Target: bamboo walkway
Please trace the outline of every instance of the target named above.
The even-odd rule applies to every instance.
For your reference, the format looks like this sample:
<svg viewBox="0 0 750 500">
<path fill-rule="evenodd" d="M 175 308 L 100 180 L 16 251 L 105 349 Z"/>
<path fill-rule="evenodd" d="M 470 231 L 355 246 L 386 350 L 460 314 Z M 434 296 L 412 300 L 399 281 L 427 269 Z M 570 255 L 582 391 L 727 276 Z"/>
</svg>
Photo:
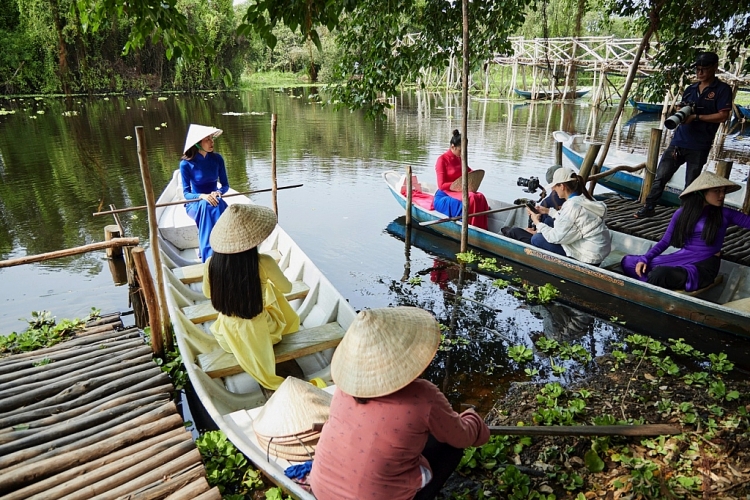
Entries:
<svg viewBox="0 0 750 500">
<path fill-rule="evenodd" d="M 676 208 L 659 206 L 656 210 L 656 216 L 645 219 L 636 219 L 632 216 L 641 206 L 637 201 L 616 197 L 606 199 L 608 208 L 607 225 L 610 229 L 624 233 L 655 241 L 659 241 L 664 234 Z M 722 250 L 722 259 L 745 265 L 750 265 L 750 231 L 736 226 L 730 226 L 727 231 Z"/>
<path fill-rule="evenodd" d="M 70 340 L 49 348 L 7 357 L 0 360 L 0 500 L 36 499 L 171 499 L 219 500 L 221 496 L 217 488 L 209 489 L 200 455 L 171 398 L 172 386 L 168 377 L 153 361 L 151 348 L 147 347 L 138 328 L 122 329 L 121 317 L 116 313 L 87 324 L 87 328 Z"/>
</svg>

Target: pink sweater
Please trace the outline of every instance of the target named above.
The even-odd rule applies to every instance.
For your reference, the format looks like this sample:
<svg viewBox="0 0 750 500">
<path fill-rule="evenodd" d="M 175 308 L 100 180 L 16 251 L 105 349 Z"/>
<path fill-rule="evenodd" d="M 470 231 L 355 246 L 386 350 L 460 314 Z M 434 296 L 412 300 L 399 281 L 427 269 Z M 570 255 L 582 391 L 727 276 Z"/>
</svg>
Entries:
<svg viewBox="0 0 750 500">
<path fill-rule="evenodd" d="M 489 430 L 479 415 L 472 410 L 459 414 L 453 411 L 446 398 L 433 383 L 422 379 L 417 379 L 396 393 L 370 400 L 365 404 L 359 404 L 350 396 L 337 389 L 333 397 L 329 421 L 324 427 L 317 447 L 309 480 L 317 500 L 363 500 L 368 499 L 411 500 L 421 486 L 420 465 L 430 467 L 421 454 L 430 433 L 439 441 L 460 448 L 483 445 L 489 438 Z"/>
</svg>

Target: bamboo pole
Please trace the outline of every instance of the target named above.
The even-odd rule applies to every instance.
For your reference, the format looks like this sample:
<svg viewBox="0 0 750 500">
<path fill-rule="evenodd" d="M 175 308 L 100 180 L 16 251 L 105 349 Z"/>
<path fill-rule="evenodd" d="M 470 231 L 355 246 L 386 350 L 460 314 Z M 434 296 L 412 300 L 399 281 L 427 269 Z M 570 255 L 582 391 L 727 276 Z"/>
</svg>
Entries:
<svg viewBox="0 0 750 500">
<path fill-rule="evenodd" d="M 599 151 L 602 146 L 601 143 L 590 143 L 587 151 L 581 166 L 579 170 L 579 174 L 583 179 L 584 183 L 586 183 L 591 172 L 594 162 Z"/>
<path fill-rule="evenodd" d="M 716 168 L 716 175 L 729 179 L 733 165 L 733 161 L 729 160 L 718 160 Z"/>
<path fill-rule="evenodd" d="M 140 488 L 129 495 L 129 500 L 154 500 L 161 499 L 184 487 L 194 481 L 205 476 L 205 471 L 202 464 L 198 450 L 194 450 L 194 453 L 198 455 L 198 463 L 192 465 L 186 458 L 182 463 L 188 463 L 188 467 L 183 467 L 183 469 L 171 474 L 162 476 L 152 475 L 145 480 L 141 479 L 133 482 L 129 485 L 132 491 L 133 486 Z M 119 497 L 103 496 L 96 500 L 117 500 Z M 146 483 L 147 479 L 151 479 L 151 483 Z M 123 488 L 124 492 L 129 491 Z M 163 469 L 168 470 L 166 466 Z"/>
<path fill-rule="evenodd" d="M 210 487 L 204 476 L 199 478 L 165 498 L 165 500 L 192 500 L 201 494 L 210 490 Z"/>
<path fill-rule="evenodd" d="M 109 248 L 134 245 L 139 244 L 139 238 L 136 237 L 132 238 L 116 238 L 109 241 L 88 244 L 77 247 L 34 255 L 0 261 L 0 268 L 5 268 L 20 265 L 22 265 L 71 256 L 89 252 L 103 250 Z"/>
<path fill-rule="evenodd" d="M 62 471 L 46 479 L 32 483 L 3 497 L 3 500 L 27 500 L 33 498 L 33 495 L 46 492 L 59 485 L 76 480 L 79 476 L 95 472 L 124 457 L 134 456 L 147 449 L 145 456 L 151 456 L 157 450 L 166 449 L 180 442 L 192 439 L 190 433 L 183 428 L 177 428 L 171 431 L 149 438 L 94 460 L 86 462 L 76 467 Z"/>
<path fill-rule="evenodd" d="M 208 491 L 195 497 L 193 500 L 221 500 L 222 496 L 217 486 Z"/>
<path fill-rule="evenodd" d="M 652 128 L 651 133 L 649 146 L 646 163 L 646 170 L 641 188 L 641 191 L 639 200 L 642 205 L 646 205 L 646 200 L 648 195 L 651 190 L 656 173 L 658 161 L 658 156 L 661 144 L 662 130 L 661 128 Z"/>
<path fill-rule="evenodd" d="M 411 165 L 407 165 L 406 170 L 406 200 L 405 223 L 408 228 L 411 224 L 412 216 L 412 197 L 413 199 L 412 190 L 413 189 L 412 182 L 412 169 Z"/>
<path fill-rule="evenodd" d="M 278 212 L 277 193 L 278 189 L 277 182 L 276 149 L 277 139 L 276 135 L 277 131 L 277 114 L 273 113 L 271 117 L 271 165 L 272 187 L 272 201 L 273 209 L 278 218 Z"/>
<path fill-rule="evenodd" d="M 642 425 L 635 425 L 571 426 L 489 426 L 490 434 L 495 435 L 553 436 L 649 436 L 674 435 L 682 433 L 681 428 L 666 424 L 646 424 Z"/>
<path fill-rule="evenodd" d="M 126 265 L 127 272 L 128 292 L 129 301 L 134 313 L 134 321 L 136 326 L 142 329 L 148 326 L 148 313 L 145 301 L 145 297 L 141 290 L 136 268 L 133 252 L 134 247 L 124 247 L 124 258 Z"/>
<path fill-rule="evenodd" d="M 468 249 L 469 203 L 468 162 L 468 88 L 469 58 L 470 54 L 469 49 L 469 0 L 462 0 L 462 42 L 463 46 L 462 93 L 462 133 L 461 140 L 462 152 L 461 156 L 462 168 L 462 221 L 460 250 L 465 253 Z"/>
<path fill-rule="evenodd" d="M 136 247 L 132 253 L 138 277 L 145 300 L 151 328 L 151 346 L 155 355 L 163 358 L 165 353 L 164 350 L 164 340 L 163 333 L 167 327 L 162 321 L 162 317 L 159 306 L 159 302 L 156 293 L 146 257 L 144 249 L 140 247 Z"/>
<path fill-rule="evenodd" d="M 527 205 L 513 205 L 515 206 L 505 207 L 501 208 L 478 212 L 470 214 L 471 217 L 514 210 L 525 207 Z M 459 216 L 435 220 L 425 221 L 419 223 L 420 226 L 428 226 L 436 224 L 459 220 L 462 219 L 463 215 Z"/>
<path fill-rule="evenodd" d="M 137 147 L 140 167 L 141 171 L 148 210 L 150 241 L 152 256 L 156 270 L 156 288 L 161 315 L 162 335 L 165 350 L 171 349 L 172 343 L 170 329 L 170 321 L 168 313 L 162 273 L 161 258 L 159 251 L 158 232 L 157 222 L 155 212 L 155 202 L 147 156 L 145 142 L 145 134 L 142 126 L 136 126 L 135 130 L 137 138 Z"/>
<path fill-rule="evenodd" d="M 589 180 L 593 181 L 598 180 L 603 178 L 614 174 L 621 171 L 634 172 L 640 171 L 646 167 L 646 162 L 633 166 L 621 165 L 611 168 L 606 171 L 595 174 L 589 176 Z"/>
</svg>

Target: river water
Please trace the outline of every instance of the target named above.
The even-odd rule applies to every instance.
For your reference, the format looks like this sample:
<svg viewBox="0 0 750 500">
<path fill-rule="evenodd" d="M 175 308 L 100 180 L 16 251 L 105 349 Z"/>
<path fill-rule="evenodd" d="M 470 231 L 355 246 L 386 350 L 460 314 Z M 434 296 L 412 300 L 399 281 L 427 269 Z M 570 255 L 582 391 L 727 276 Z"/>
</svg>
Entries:
<svg viewBox="0 0 750 500">
<path fill-rule="evenodd" d="M 5 259 L 63 249 L 103 240 L 103 226 L 114 223 L 110 217 L 95 217 L 91 214 L 112 204 L 121 207 L 145 204 L 133 127 L 143 125 L 154 190 L 157 197 L 177 167 L 189 123 L 217 126 L 225 131 L 214 148 L 225 157 L 231 187 L 243 191 L 271 186 L 271 113 L 278 114 L 277 163 L 279 186 L 302 183 L 304 187 L 279 192 L 279 222 L 357 310 L 399 304 L 419 305 L 433 311 L 444 325 L 452 323 L 468 342 L 443 353 L 433 367 L 432 379 L 460 374 L 445 390 L 463 393 L 472 385 L 477 400 L 483 399 L 479 386 L 490 391 L 503 380 L 519 376 L 504 350 L 543 331 L 583 339 L 599 353 L 626 331 L 622 324 L 606 321 L 615 315 L 634 330 L 658 334 L 671 328 L 632 306 L 608 302 L 579 288 L 564 290 L 563 304 L 531 307 L 504 290 L 492 289 L 490 278 L 468 272 L 462 278 L 463 294 L 476 300 L 455 308 L 459 272 L 451 260 L 456 246 L 418 230 L 406 261 L 402 212 L 380 177 L 384 170 L 404 170 L 410 164 L 416 175 L 434 182 L 434 160 L 447 149 L 452 130 L 461 126 L 460 95 L 450 94 L 403 93 L 383 122 L 367 121 L 362 115 L 321 105 L 315 88 L 299 88 L 136 97 L 17 98 L 0 102 L 0 258 Z M 516 184 L 518 177 L 536 176 L 544 182 L 545 171 L 554 161 L 553 130 L 590 134 L 602 141 L 614 114 L 614 108 L 597 110 L 585 104 L 533 103 L 472 98 L 468 117 L 469 165 L 487 171 L 481 190 L 493 198 L 512 199 L 526 195 Z M 84 317 L 92 306 L 105 312 L 129 310 L 126 287 L 115 287 L 103 251 L 0 270 L 0 332 L 20 331 L 31 311 L 46 309 L 58 317 Z M 644 152 L 655 118 L 644 120 L 628 108 L 620 121 L 613 146 Z M 127 236 L 138 236 L 147 247 L 148 233 L 145 211 L 120 216 Z M 738 156 L 749 156 L 747 135 L 728 138 L 725 145 Z M 514 265 L 517 275 L 542 285 L 550 279 Z M 270 194 L 252 195 L 255 203 L 271 205 Z M 569 304 L 597 309 L 597 317 L 582 313 Z M 695 327 L 680 323 L 683 332 Z"/>
</svg>

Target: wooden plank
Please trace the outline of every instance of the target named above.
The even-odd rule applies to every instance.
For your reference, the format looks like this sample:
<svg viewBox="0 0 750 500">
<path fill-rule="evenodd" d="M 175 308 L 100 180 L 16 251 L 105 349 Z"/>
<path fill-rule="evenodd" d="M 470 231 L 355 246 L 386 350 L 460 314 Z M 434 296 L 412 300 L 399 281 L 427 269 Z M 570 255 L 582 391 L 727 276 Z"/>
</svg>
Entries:
<svg viewBox="0 0 750 500">
<path fill-rule="evenodd" d="M 208 321 L 215 320 L 219 313 L 214 309 L 210 301 L 205 301 L 194 305 L 183 308 L 183 313 L 195 324 L 199 324 Z M 311 289 L 304 281 L 296 281 L 292 283 L 292 290 L 288 293 L 284 295 L 288 301 L 305 298 Z"/>
<path fill-rule="evenodd" d="M 201 282 L 203 279 L 205 264 L 203 263 L 193 265 L 175 268 L 172 271 L 176 277 L 186 284 Z M 278 263 L 282 257 L 280 252 L 275 249 L 263 253 L 271 256 Z"/>
<path fill-rule="evenodd" d="M 284 336 L 281 342 L 274 346 L 276 364 L 325 350 L 337 346 L 343 338 L 345 331 L 336 321 L 318 327 L 306 329 Z M 243 371 L 233 354 L 226 352 L 220 348 L 206 354 L 198 355 L 198 364 L 206 374 L 213 378 L 218 378 L 236 374 Z"/>
<path fill-rule="evenodd" d="M 726 307 L 740 311 L 750 313 L 750 298 L 744 298 L 722 304 Z"/>
</svg>

